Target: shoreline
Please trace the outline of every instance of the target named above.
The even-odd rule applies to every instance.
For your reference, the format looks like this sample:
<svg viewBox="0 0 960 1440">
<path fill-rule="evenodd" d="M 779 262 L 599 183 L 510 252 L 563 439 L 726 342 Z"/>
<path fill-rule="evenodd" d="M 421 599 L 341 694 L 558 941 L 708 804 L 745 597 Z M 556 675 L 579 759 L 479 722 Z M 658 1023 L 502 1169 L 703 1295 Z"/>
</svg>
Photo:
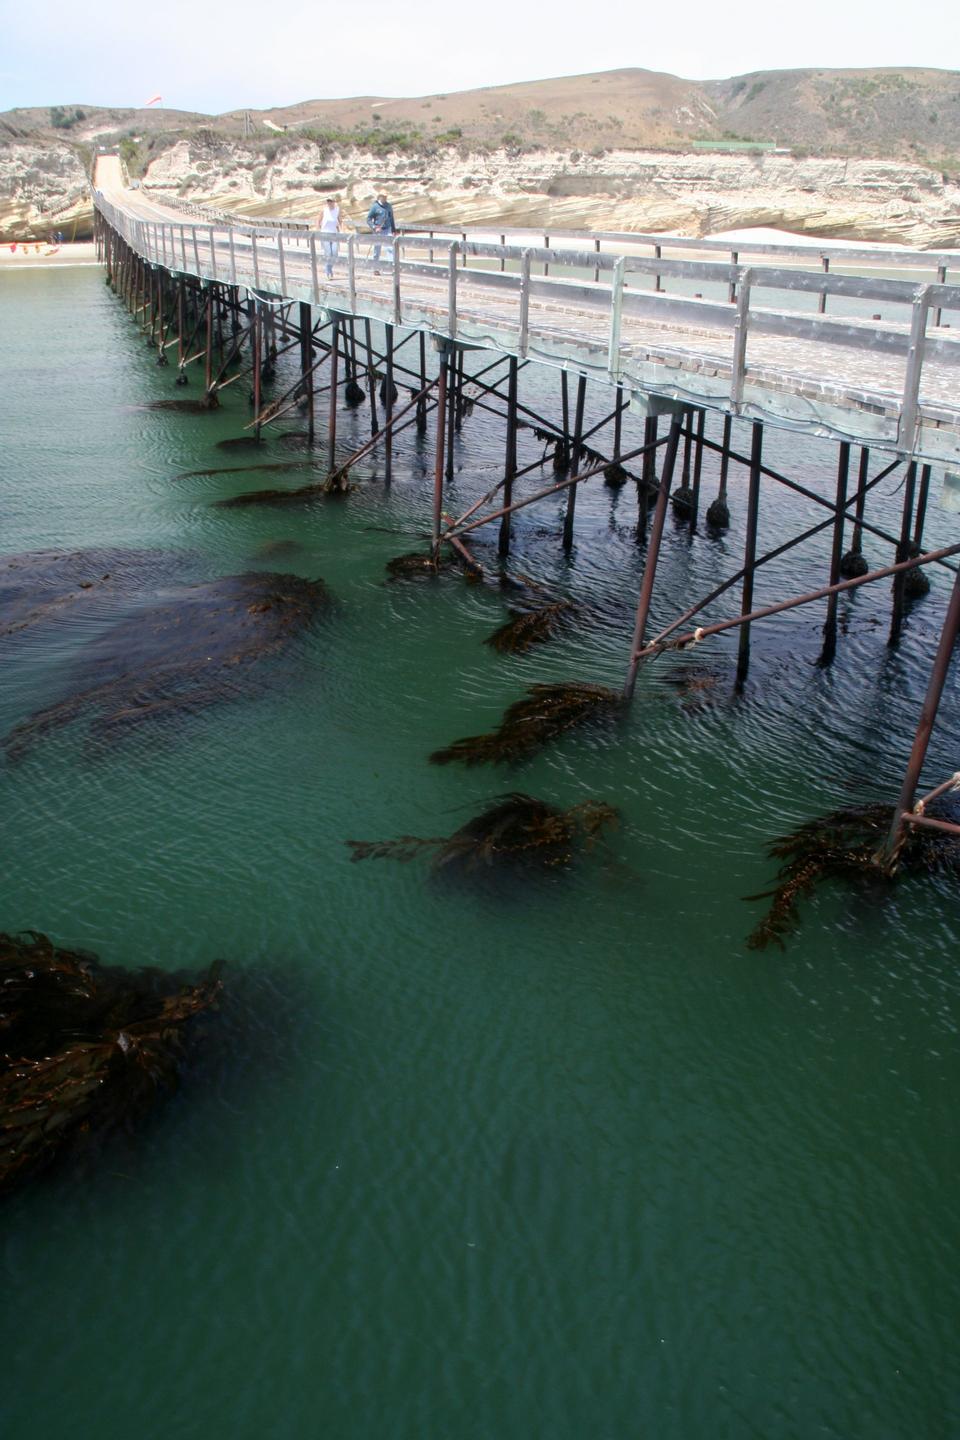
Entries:
<svg viewBox="0 0 960 1440">
<path fill-rule="evenodd" d="M 61 268 L 98 264 L 94 241 L 82 241 L 52 246 L 44 242 L 10 242 L 0 245 L 0 270 L 5 272 L 21 269 L 46 268 Z"/>
</svg>

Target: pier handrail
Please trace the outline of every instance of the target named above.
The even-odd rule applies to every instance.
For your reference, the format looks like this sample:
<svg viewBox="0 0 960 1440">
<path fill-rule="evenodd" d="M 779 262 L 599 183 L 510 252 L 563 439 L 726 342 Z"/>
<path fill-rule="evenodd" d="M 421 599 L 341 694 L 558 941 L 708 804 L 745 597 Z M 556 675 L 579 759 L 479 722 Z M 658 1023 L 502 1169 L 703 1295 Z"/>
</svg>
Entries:
<svg viewBox="0 0 960 1440">
<path fill-rule="evenodd" d="M 191 221 L 149 220 L 128 213 L 95 191 L 95 204 L 109 224 L 148 262 L 207 281 L 235 283 L 266 296 L 305 300 L 337 310 L 431 329 L 451 340 L 506 349 L 501 332 L 510 330 L 509 348 L 521 357 L 530 353 L 529 303 L 540 299 L 563 313 L 578 307 L 603 332 L 585 369 L 619 383 L 624 370 L 625 321 L 638 317 L 658 322 L 668 351 L 672 329 L 716 340 L 718 333 L 730 335 L 730 357 L 715 357 L 718 375 L 729 367 L 724 408 L 740 413 L 751 372 L 747 357 L 749 336 L 775 336 L 904 357 L 902 392 L 880 392 L 895 410 L 896 448 L 905 456 L 916 452 L 922 412 L 930 409 L 922 395 L 923 366 L 929 360 L 960 366 L 960 338 L 941 329 L 942 311 L 960 312 L 960 285 L 727 262 L 644 256 L 474 241 L 459 231 L 442 243 L 435 232 L 403 232 L 380 240 L 394 251 L 392 261 L 382 263 L 393 279 L 388 296 L 357 295 L 357 267 L 372 265 L 358 254 L 357 235 L 341 234 L 338 241 L 347 251 L 347 282 L 320 282 L 316 247 L 332 238 L 314 229 L 285 229 L 280 223 L 231 219 L 229 223 Z M 826 296 L 903 307 L 903 321 L 824 313 Z M 495 313 L 485 340 L 481 320 L 465 306 L 459 291 L 468 280 L 472 292 L 490 290 Z M 662 278 L 726 286 L 727 300 L 663 291 Z M 783 306 L 782 295 L 819 296 L 819 312 Z M 960 415 L 942 403 L 932 409 L 957 427 Z M 434 287 L 425 298 L 415 287 L 442 281 L 445 305 Z M 630 277 L 654 278 L 653 289 L 630 287 Z M 780 304 L 758 304 L 763 291 L 780 296 Z M 503 304 L 516 307 L 513 321 L 503 319 Z"/>
</svg>

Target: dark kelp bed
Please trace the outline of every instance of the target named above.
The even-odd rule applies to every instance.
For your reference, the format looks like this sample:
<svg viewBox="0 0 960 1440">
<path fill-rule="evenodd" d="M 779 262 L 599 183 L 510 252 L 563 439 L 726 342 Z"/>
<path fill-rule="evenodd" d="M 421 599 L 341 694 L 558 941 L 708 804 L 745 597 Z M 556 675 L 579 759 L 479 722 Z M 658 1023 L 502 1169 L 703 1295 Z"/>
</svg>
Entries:
<svg viewBox="0 0 960 1440">
<path fill-rule="evenodd" d="M 133 726 L 172 716 L 194 714 L 208 706 L 254 695 L 265 681 L 259 670 L 264 659 L 277 656 L 329 606 L 329 594 L 323 582 L 275 572 L 251 572 L 166 590 L 162 597 L 111 626 L 85 646 L 75 668 L 72 682 L 63 698 L 39 710 L 9 731 L 5 743 L 9 759 L 21 759 L 37 740 L 90 711 L 92 737 L 113 738 Z"/>
<path fill-rule="evenodd" d="M 601 801 L 585 801 L 564 810 L 523 792 L 511 792 L 499 798 L 449 836 L 425 838 L 406 835 L 385 842 L 347 841 L 353 859 L 390 858 L 406 863 L 424 854 L 432 854 L 432 868 L 436 871 L 445 869 L 466 874 L 491 869 L 557 868 L 571 863 L 578 842 L 589 849 L 605 827 L 618 823 L 618 811 Z"/>
<path fill-rule="evenodd" d="M 193 1021 L 216 1004 L 222 985 L 215 969 L 197 980 L 151 968 L 134 971 L 105 966 L 91 953 L 58 947 L 44 935 L 32 932 L 22 935 L 0 934 L 0 1194 L 11 1190 L 59 1161 L 95 1151 L 105 1140 L 140 1126 L 151 1110 L 177 1087 Z"/>
<path fill-rule="evenodd" d="M 105 593 L 117 597 L 127 597 L 142 593 L 153 586 L 183 577 L 188 558 L 185 554 L 145 550 L 99 547 L 75 551 L 50 549 L 0 556 L 0 641 L 47 621 L 54 621 L 74 606 L 87 604 Z"/>
<path fill-rule="evenodd" d="M 879 852 L 889 832 L 895 810 L 889 805 L 877 803 L 843 809 L 812 819 L 770 845 L 768 854 L 782 861 L 775 889 L 745 898 L 751 901 L 770 898 L 771 906 L 748 937 L 749 948 L 762 949 L 774 943 L 783 949 L 787 939 L 800 925 L 800 903 L 826 882 L 836 881 L 881 895 L 889 890 L 896 879 L 885 874 L 878 863 Z M 896 873 L 907 876 L 944 872 L 960 877 L 960 838 L 948 832 L 909 827 L 898 860 Z M 957 823 L 957 813 L 947 800 L 930 806 L 928 815 Z"/>
</svg>

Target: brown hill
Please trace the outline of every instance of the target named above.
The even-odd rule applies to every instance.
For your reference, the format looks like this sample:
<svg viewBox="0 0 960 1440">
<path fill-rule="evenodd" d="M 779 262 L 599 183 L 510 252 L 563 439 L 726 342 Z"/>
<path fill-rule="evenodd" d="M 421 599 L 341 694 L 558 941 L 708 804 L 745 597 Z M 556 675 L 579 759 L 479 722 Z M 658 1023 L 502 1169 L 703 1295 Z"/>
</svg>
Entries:
<svg viewBox="0 0 960 1440">
<path fill-rule="evenodd" d="M 667 74 L 633 68 L 413 98 L 363 96 L 334 100 L 317 99 L 263 111 L 233 111 L 217 116 L 166 109 L 119 109 L 76 104 L 11 110 L 0 115 L 0 139 L 58 140 L 79 146 L 127 140 L 134 169 L 180 138 L 197 134 L 246 141 L 255 149 L 298 134 L 336 145 L 356 141 L 372 150 L 430 151 L 438 142 L 478 149 L 597 151 L 648 148 L 681 151 L 698 141 L 773 141 L 811 154 L 929 160 L 956 174 L 960 162 L 960 72 L 930 69 L 806 70 L 763 71 L 709 82 L 692 82 Z"/>
</svg>

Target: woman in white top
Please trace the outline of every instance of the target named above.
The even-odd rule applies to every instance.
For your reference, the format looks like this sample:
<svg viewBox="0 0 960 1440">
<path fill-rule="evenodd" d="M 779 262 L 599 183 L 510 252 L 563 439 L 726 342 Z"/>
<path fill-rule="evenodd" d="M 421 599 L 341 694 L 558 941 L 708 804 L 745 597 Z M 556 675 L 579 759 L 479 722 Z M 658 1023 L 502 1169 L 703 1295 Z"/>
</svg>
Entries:
<svg viewBox="0 0 960 1440">
<path fill-rule="evenodd" d="M 342 229 L 339 196 L 334 195 L 328 197 L 320 218 L 319 229 L 326 235 L 339 233 Z M 338 258 L 339 249 L 338 242 L 332 239 L 324 239 L 322 243 L 325 260 L 325 273 L 327 278 L 333 278 L 333 261 Z"/>
</svg>

